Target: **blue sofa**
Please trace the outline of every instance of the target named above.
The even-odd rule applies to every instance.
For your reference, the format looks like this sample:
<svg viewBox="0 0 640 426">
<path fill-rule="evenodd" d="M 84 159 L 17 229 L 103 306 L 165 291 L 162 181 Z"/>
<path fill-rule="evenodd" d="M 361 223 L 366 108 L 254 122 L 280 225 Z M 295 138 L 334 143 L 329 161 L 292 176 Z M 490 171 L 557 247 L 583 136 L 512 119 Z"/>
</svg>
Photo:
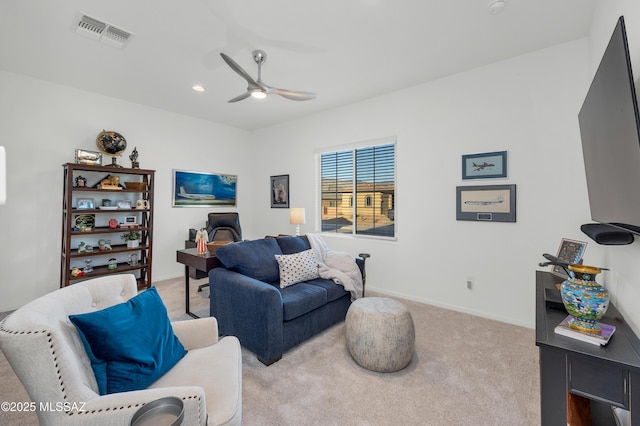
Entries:
<svg viewBox="0 0 640 426">
<path fill-rule="evenodd" d="M 211 270 L 209 274 L 210 292 L 210 314 L 218 320 L 220 334 L 237 336 L 243 346 L 254 353 L 263 364 L 269 365 L 279 360 L 284 352 L 344 319 L 351 302 L 351 294 L 330 280 L 318 278 L 288 286 L 283 289 L 279 287 L 279 267 L 275 255 L 297 253 L 311 248 L 305 236 L 286 236 L 233 243 L 219 248 L 216 254 L 223 266 Z M 354 258 L 364 275 L 364 260 Z"/>
</svg>

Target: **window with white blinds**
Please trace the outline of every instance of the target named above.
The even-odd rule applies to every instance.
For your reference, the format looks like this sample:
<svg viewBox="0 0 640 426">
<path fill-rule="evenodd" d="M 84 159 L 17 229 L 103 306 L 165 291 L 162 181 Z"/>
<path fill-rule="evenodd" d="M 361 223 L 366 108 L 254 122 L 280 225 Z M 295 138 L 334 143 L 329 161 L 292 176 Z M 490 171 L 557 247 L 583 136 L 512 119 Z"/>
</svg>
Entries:
<svg viewBox="0 0 640 426">
<path fill-rule="evenodd" d="M 395 238 L 395 143 L 383 144 L 323 153 L 321 155 L 321 228 L 323 232 L 330 232 Z"/>
</svg>

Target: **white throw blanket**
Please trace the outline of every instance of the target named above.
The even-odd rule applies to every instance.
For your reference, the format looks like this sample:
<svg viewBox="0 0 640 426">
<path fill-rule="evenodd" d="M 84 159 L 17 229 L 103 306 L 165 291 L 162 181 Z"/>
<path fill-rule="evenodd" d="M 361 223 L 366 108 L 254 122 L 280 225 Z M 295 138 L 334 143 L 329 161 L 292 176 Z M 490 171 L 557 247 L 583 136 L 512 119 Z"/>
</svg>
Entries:
<svg viewBox="0 0 640 426">
<path fill-rule="evenodd" d="M 336 251 L 327 248 L 326 244 L 322 238 L 316 234 L 306 234 L 310 244 L 316 256 L 319 266 L 319 274 L 321 278 L 333 280 L 337 284 L 342 285 L 346 290 L 350 292 L 353 300 L 362 297 L 363 291 L 363 284 L 361 272 L 354 259 L 349 253 Z"/>
</svg>

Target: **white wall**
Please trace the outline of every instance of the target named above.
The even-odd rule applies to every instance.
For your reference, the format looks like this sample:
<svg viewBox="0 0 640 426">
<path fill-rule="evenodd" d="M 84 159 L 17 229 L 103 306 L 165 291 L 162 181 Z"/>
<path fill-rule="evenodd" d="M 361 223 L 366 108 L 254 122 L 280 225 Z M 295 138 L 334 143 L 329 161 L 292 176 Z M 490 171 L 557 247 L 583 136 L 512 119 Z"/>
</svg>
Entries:
<svg viewBox="0 0 640 426">
<path fill-rule="evenodd" d="M 175 261 L 175 250 L 183 247 L 190 227 L 200 227 L 205 224 L 207 208 L 171 208 L 172 168 L 234 174 L 239 175 L 237 210 L 248 216 L 253 195 L 249 168 L 245 160 L 249 152 L 248 133 L 240 130 L 42 81 L 23 76 L 0 71 L 0 145 L 6 146 L 8 175 L 6 205 L 0 207 L 0 312 L 14 309 L 36 297 L 58 288 L 60 275 L 61 221 L 63 163 L 73 162 L 76 147 L 96 151 L 95 138 L 102 129 L 118 131 L 127 139 L 128 147 L 118 164 L 130 166 L 128 156 L 135 145 L 138 149 L 141 168 L 156 169 L 153 281 L 179 276 L 185 269 Z M 246 232 L 250 232 L 250 223 L 246 223 Z"/>
<path fill-rule="evenodd" d="M 392 242 L 361 238 L 325 237 L 330 247 L 351 252 L 367 251 L 373 255 L 368 262 L 368 288 L 526 326 L 534 324 L 534 272 L 543 252 L 555 253 L 561 238 L 588 239 L 578 228 L 590 220 L 577 121 L 577 116 L 588 82 L 588 45 L 586 40 L 579 40 L 324 113 L 258 131 L 254 136 L 259 181 L 268 182 L 268 175 L 288 173 L 291 179 L 291 206 L 307 208 L 307 222 L 302 231 L 313 232 L 318 228 L 315 151 L 320 148 L 393 135 L 397 135 L 397 189 L 396 212 L 399 240 Z M 517 223 L 481 223 L 455 221 L 455 189 L 457 185 L 508 184 L 517 184 Z M 509 179 L 461 181 L 461 155 L 508 149 Z M 253 226 L 257 234 L 292 233 L 286 213 L 262 203 L 256 207 Z M 585 255 L 588 261 L 602 254 L 590 247 Z M 466 289 L 467 275 L 476 281 L 473 290 Z"/>
<path fill-rule="evenodd" d="M 600 0 L 597 5 L 590 33 L 590 64 L 589 79 L 593 76 L 612 33 L 619 16 L 624 15 L 634 76 L 636 80 L 636 91 L 640 83 L 640 2 L 633 0 L 612 0 L 608 1 Z M 638 301 L 640 301 L 640 282 L 637 277 L 640 276 L 640 238 L 637 237 L 635 242 L 628 246 L 611 246 L 606 248 L 606 266 L 610 268 L 611 272 L 605 273 L 603 281 L 612 294 L 612 299 L 634 331 L 640 335 L 640 310 L 638 310 Z"/>
<path fill-rule="evenodd" d="M 356 254 L 364 250 L 373 254 L 368 263 L 368 288 L 522 325 L 534 326 L 534 272 L 543 252 L 555 252 L 561 237 L 588 240 L 578 227 L 590 221 L 577 121 L 578 111 L 618 14 L 625 13 L 635 70 L 640 66 L 640 5 L 629 0 L 599 1 L 589 40 L 579 40 L 391 94 L 252 133 L 0 71 L 0 127 L 8 158 L 8 203 L 0 208 L 0 295 L 0 311 L 11 310 L 59 286 L 62 163 L 72 161 L 75 148 L 95 149 L 95 137 L 102 128 L 123 133 L 131 146 L 137 146 L 142 167 L 157 169 L 154 263 L 153 281 L 182 275 L 182 267 L 175 262 L 175 249 L 181 247 L 188 227 L 201 226 L 207 209 L 175 209 L 170 206 L 172 168 L 239 174 L 239 206 L 245 238 L 257 238 L 267 234 L 294 232 L 286 209 L 269 209 L 269 175 L 290 174 L 292 207 L 307 207 L 307 223 L 302 232 L 314 232 L 318 223 L 315 152 L 322 148 L 394 135 L 398 138 L 397 242 L 327 236 L 329 246 Z M 630 246 L 603 248 L 590 241 L 584 261 L 613 268 L 602 277 L 620 308 L 637 332 L 640 328 L 640 315 L 634 306 L 640 295 L 640 284 L 633 280 L 638 274 L 639 242 Z M 455 189 L 456 185 L 517 183 L 517 223 L 476 223 L 455 221 Z M 509 178 L 505 180 L 461 181 L 460 155 L 498 150 L 509 150 Z M 466 290 L 467 275 L 475 279 L 474 289 Z"/>
</svg>

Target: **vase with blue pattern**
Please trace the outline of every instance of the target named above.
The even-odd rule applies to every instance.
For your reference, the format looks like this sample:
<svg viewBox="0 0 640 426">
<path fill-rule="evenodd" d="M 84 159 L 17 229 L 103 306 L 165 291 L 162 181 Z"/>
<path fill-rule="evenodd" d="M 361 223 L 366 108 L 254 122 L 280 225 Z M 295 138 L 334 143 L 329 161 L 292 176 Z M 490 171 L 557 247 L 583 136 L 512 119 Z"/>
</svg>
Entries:
<svg viewBox="0 0 640 426">
<path fill-rule="evenodd" d="M 605 314 L 608 308 L 610 297 L 609 293 L 606 288 L 596 282 L 595 277 L 601 272 L 600 268 L 584 265 L 572 264 L 568 266 L 569 272 L 569 277 L 561 284 L 561 297 L 566 310 L 571 316 L 569 323 L 569 327 L 585 332 L 597 334 L 602 330 L 598 322 Z"/>
</svg>

